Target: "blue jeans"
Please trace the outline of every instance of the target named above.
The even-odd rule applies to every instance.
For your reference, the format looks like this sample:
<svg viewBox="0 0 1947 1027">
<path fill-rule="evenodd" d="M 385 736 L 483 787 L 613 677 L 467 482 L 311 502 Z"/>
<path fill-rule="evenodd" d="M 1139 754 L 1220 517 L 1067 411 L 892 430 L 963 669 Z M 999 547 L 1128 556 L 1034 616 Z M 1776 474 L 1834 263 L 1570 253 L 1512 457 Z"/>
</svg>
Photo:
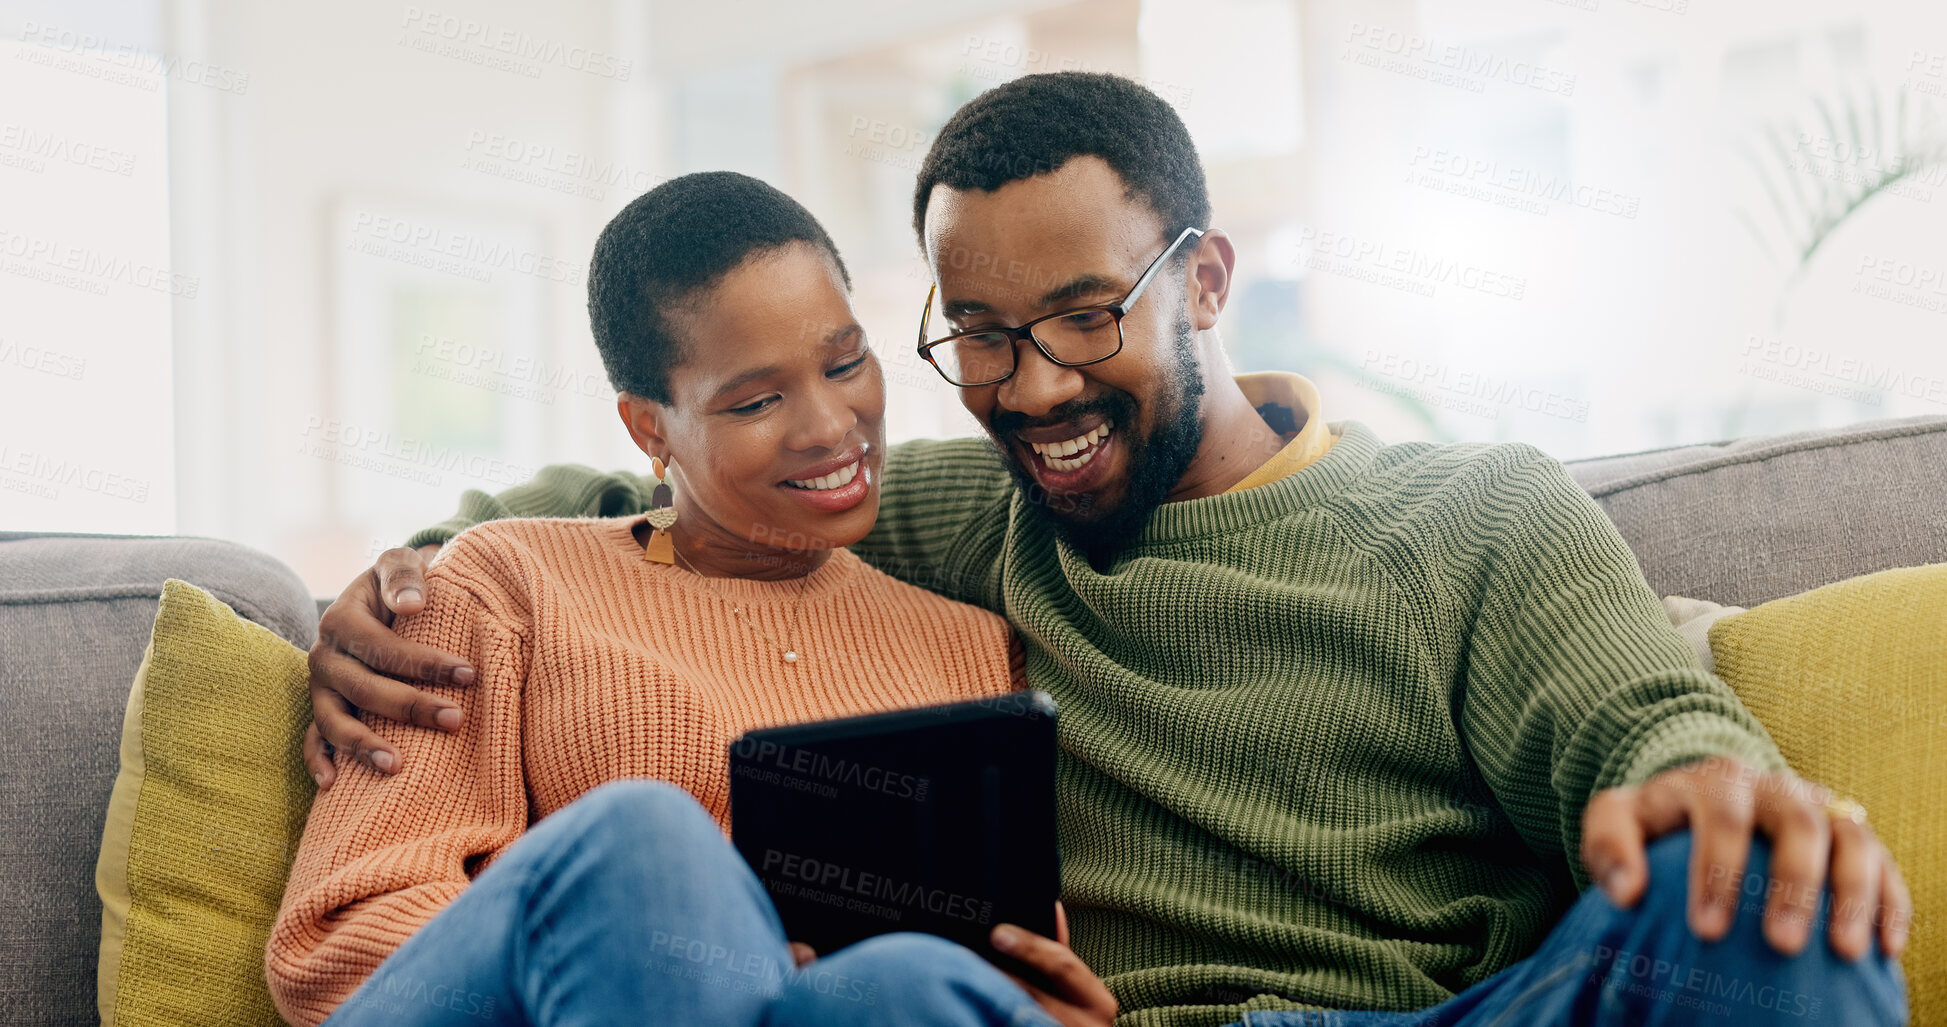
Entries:
<svg viewBox="0 0 1947 1027">
<path fill-rule="evenodd" d="M 1762 911 L 1767 893 L 1768 843 L 1753 847 L 1731 933 L 1717 943 L 1702 943 L 1689 930 L 1686 919 L 1690 838 L 1687 832 L 1662 838 L 1649 847 L 1650 881 L 1645 895 L 1632 910 L 1619 910 L 1596 887 L 1586 891 L 1533 955 L 1439 1005 L 1414 1012 L 1257 1012 L 1246 1015 L 1241 1027 L 1488 1027 L 1492 1025 L 1656 1025 L 1707 1024 L 1716 1027 L 1761 1023 L 1845 1027 L 1906 1023 L 1905 981 L 1897 964 L 1874 949 L 1858 963 L 1843 962 L 1825 942 L 1831 895 L 1826 891 L 1807 946 L 1796 958 L 1779 955 L 1761 936 Z"/>
<path fill-rule="evenodd" d="M 446 908 L 396 950 L 326 1022 L 333 1027 L 410 1024 L 497 1025 L 578 1025 L 655 1024 L 808 1027 L 815 1025 L 1002 1025 L 1036 1027 L 1053 1023 L 1013 981 L 963 946 L 925 934 L 880 935 L 796 969 L 779 920 L 765 890 L 707 813 L 684 790 L 662 782 L 630 780 L 607 783 L 539 822 Z"/>
<path fill-rule="evenodd" d="M 1007 977 L 963 947 L 923 934 L 889 934 L 831 953 L 799 972 L 767 894 L 710 818 L 685 791 L 660 782 L 624 781 L 604 785 L 536 825 L 446 909 L 402 945 L 327 1022 L 334 1027 L 400 1023 L 482 1025 L 659 1023 L 709 1025 L 1045 1025 L 1053 1022 Z M 1534 955 L 1438 1006 L 1414 1012 L 1257 1012 L 1243 1020 L 1245 1027 L 1484 1027 L 1491 1024 L 1834 1024 L 1904 1023 L 1907 1010 L 1899 968 L 1876 952 L 1858 964 L 1843 963 L 1823 943 L 1824 906 L 1811 944 L 1795 959 L 1773 953 L 1758 931 L 1769 850 L 1754 849 L 1735 926 L 1725 940 L 1705 945 L 1690 935 L 1684 915 L 1689 841 L 1682 833 L 1650 846 L 1651 885 L 1635 910 L 1619 911 L 1596 889 L 1585 894 Z"/>
</svg>

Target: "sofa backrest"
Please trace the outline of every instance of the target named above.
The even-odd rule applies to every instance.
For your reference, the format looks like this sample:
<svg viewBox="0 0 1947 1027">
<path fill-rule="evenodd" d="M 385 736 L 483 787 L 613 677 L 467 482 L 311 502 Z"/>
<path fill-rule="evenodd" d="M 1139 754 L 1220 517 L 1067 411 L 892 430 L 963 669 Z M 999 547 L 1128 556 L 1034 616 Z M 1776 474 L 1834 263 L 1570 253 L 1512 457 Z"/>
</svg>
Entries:
<svg viewBox="0 0 1947 1027">
<path fill-rule="evenodd" d="M 174 576 L 204 587 L 247 617 L 306 649 L 315 637 L 318 607 L 293 572 L 272 557 L 239 545 L 209 539 L 0 533 L 0 769 L 0 1024 L 94 1024 L 100 906 L 92 883 L 107 801 L 119 767 L 119 732 L 128 689 L 144 650 L 163 581 Z M 1613 518 L 1655 591 L 1748 606 L 1872 571 L 1947 560 L 1947 417 L 1910 419 L 1573 462 L 1568 469 Z"/>
<path fill-rule="evenodd" d="M 1947 561 L 1947 417 L 1920 417 L 1571 462 L 1569 472 L 1605 509 L 1633 550 L 1648 582 L 1659 596 L 1678 595 L 1747 607 L 1860 575 L 1896 567 Z"/>
<path fill-rule="evenodd" d="M 245 616 L 304 648 L 315 638 L 317 610 L 301 581 L 277 559 L 237 544 L 207 539 L 0 533 L 0 1024 L 77 1025 L 97 1023 L 96 989 L 101 907 L 93 882 L 108 798 L 119 769 L 119 738 L 129 687 L 147 644 L 163 581 L 174 576 L 206 588 Z"/>
</svg>

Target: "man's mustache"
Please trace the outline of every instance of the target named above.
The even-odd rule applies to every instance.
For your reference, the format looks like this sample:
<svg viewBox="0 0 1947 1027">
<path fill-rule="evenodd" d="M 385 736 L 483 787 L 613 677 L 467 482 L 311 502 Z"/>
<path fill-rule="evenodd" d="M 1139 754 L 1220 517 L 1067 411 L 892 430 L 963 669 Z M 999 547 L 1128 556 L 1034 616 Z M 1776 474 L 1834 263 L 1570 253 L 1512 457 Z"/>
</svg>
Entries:
<svg viewBox="0 0 1947 1027">
<path fill-rule="evenodd" d="M 1135 399 L 1127 393 L 1117 391 L 1109 394 L 1065 403 L 1042 417 L 1031 418 L 1020 412 L 997 407 L 987 420 L 989 432 L 997 438 L 1003 438 L 1023 430 L 1075 422 L 1100 413 L 1118 425 L 1130 424 L 1136 407 Z"/>
</svg>

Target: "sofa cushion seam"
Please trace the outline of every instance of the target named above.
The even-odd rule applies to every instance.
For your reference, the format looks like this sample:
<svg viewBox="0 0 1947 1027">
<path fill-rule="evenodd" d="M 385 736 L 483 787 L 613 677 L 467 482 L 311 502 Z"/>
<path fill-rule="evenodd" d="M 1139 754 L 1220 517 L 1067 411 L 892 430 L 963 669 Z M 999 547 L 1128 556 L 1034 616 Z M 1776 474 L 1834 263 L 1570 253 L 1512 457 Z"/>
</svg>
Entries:
<svg viewBox="0 0 1947 1027">
<path fill-rule="evenodd" d="M 114 586 L 87 586 L 80 589 L 55 591 L 0 593 L 0 606 L 50 605 L 93 602 L 118 602 L 134 599 L 160 602 L 161 585 L 118 585 Z M 298 627 L 286 622 L 286 618 L 272 616 L 251 600 L 226 588 L 196 585 L 201 589 L 222 601 L 247 620 L 271 630 L 289 641 L 284 629 Z"/>
<path fill-rule="evenodd" d="M 1800 441 L 1816 441 L 1818 436 L 1845 441 L 1868 440 L 1881 437 L 1896 437 L 1904 434 L 1925 433 L 1947 429 L 1947 416 L 1922 414 L 1898 420 L 1918 423 L 1869 422 L 1826 429 L 1809 429 L 1782 434 L 1814 436 Z M 1621 461 L 1691 450 L 1723 447 L 1760 439 L 1776 439 L 1783 436 L 1746 435 L 1700 441 L 1681 443 L 1622 453 L 1601 454 L 1562 460 L 1565 466 L 1572 467 L 1611 461 Z M 1876 423 L 1889 425 L 1862 433 L 1858 430 Z"/>
<path fill-rule="evenodd" d="M 1601 499 L 1632 490 L 1740 465 L 1766 462 L 1777 458 L 1826 449 L 1869 443 L 1875 443 L 1947 431 L 1947 419 L 1933 424 L 1910 426 L 1901 430 L 1836 438 L 1799 440 L 1786 447 L 1759 450 L 1710 458 L 1695 464 L 1635 475 L 1606 484 L 1586 489 L 1592 497 Z"/>
</svg>

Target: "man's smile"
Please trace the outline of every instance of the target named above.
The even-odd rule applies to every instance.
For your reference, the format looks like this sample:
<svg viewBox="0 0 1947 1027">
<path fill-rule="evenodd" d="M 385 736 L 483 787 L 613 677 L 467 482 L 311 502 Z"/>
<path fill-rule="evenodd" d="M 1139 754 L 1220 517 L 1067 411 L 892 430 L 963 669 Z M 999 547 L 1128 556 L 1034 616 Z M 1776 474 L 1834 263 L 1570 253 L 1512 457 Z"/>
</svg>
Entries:
<svg viewBox="0 0 1947 1027">
<path fill-rule="evenodd" d="M 1093 491 L 1112 477 L 1112 457 L 1120 448 L 1120 436 L 1113 421 L 1103 418 L 1085 429 L 1072 424 L 1020 431 L 1014 435 L 1016 457 L 1042 487 L 1050 493 L 1076 493 Z"/>
<path fill-rule="evenodd" d="M 1101 443 L 1108 439 L 1113 423 L 1105 421 L 1086 431 L 1066 437 L 1057 437 L 1052 440 L 1045 439 L 1046 432 L 1022 433 L 1022 441 L 1052 469 L 1063 472 L 1072 472 L 1088 464 L 1101 451 Z"/>
</svg>

